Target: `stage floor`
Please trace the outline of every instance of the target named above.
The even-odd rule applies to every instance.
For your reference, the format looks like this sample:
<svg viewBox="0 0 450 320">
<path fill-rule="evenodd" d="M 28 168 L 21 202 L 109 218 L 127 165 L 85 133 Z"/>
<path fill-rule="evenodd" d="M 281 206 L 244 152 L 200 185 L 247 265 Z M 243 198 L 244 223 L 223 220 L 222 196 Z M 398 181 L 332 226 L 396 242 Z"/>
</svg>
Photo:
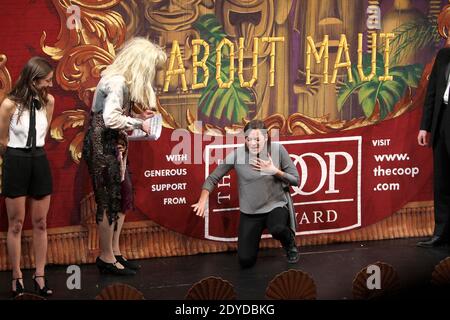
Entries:
<svg viewBox="0 0 450 320">
<path fill-rule="evenodd" d="M 242 270 L 238 264 L 236 252 L 209 254 L 141 260 L 142 269 L 133 277 L 119 277 L 100 275 L 95 265 L 81 265 L 81 290 L 69 290 L 66 285 L 68 275 L 66 271 L 67 266 L 47 266 L 47 273 L 50 285 L 54 290 L 54 295 L 51 299 L 94 299 L 101 289 L 115 282 L 127 283 L 141 291 L 147 299 L 162 299 L 166 300 L 183 299 L 190 287 L 199 280 L 209 276 L 220 277 L 233 283 L 238 299 L 247 300 L 264 299 L 267 284 L 278 274 L 289 269 L 298 269 L 309 273 L 317 285 L 317 299 L 352 299 L 352 282 L 356 274 L 367 265 L 379 261 L 385 262 L 393 266 L 399 274 L 403 298 L 430 298 L 441 297 L 442 290 L 438 293 L 430 283 L 432 272 L 436 264 L 450 255 L 449 247 L 426 249 L 416 247 L 416 242 L 422 239 L 406 239 L 362 242 L 317 246 L 300 247 L 301 257 L 298 264 L 292 265 L 287 263 L 282 249 L 261 250 L 256 264 L 253 268 Z M 10 299 L 10 272 L 0 272 L 0 299 Z M 25 288 L 31 290 L 32 286 L 31 277 L 33 270 L 24 270 Z"/>
</svg>

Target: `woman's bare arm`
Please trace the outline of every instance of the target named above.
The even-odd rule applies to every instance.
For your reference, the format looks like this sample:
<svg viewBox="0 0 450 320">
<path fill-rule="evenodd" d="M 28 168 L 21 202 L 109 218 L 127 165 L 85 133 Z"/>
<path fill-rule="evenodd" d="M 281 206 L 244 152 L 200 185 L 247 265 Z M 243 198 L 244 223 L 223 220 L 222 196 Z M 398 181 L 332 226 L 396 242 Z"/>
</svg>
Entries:
<svg viewBox="0 0 450 320">
<path fill-rule="evenodd" d="M 8 143 L 9 135 L 9 129 L 11 118 L 14 113 L 16 106 L 16 104 L 11 100 L 7 98 L 5 99 L 4 99 L 0 106 L 0 155 L 3 155 L 4 152 Z"/>
</svg>

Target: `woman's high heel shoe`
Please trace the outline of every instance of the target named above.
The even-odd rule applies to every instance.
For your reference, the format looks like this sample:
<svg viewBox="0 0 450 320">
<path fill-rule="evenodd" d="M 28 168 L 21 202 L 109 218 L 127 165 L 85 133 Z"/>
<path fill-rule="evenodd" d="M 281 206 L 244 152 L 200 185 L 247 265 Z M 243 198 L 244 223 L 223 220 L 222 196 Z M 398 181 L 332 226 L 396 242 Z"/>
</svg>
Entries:
<svg viewBox="0 0 450 320">
<path fill-rule="evenodd" d="M 130 261 L 126 259 L 121 255 L 115 255 L 116 260 L 123 266 L 125 267 L 136 271 L 140 269 L 141 267 L 137 262 L 131 261 Z"/>
<path fill-rule="evenodd" d="M 99 270 L 102 274 L 125 275 L 134 275 L 137 273 L 133 270 L 125 267 L 125 265 L 123 269 L 118 268 L 116 265 L 118 261 L 113 262 L 115 263 L 107 263 L 100 259 L 100 257 L 97 257 L 96 262 L 96 264 Z"/>
<path fill-rule="evenodd" d="M 45 276 L 41 276 L 33 275 L 33 278 L 35 290 L 40 296 L 45 296 L 43 297 L 49 296 L 53 294 L 53 290 L 49 288 L 47 284 L 47 280 Z M 38 278 L 43 278 L 44 280 L 44 286 L 41 288 L 39 284 L 36 279 Z"/>
<path fill-rule="evenodd" d="M 22 280 L 22 278 L 16 278 L 12 280 L 15 284 L 16 289 L 14 290 L 12 289 L 11 291 L 14 298 L 20 294 L 24 293 L 24 288 L 22 284 L 19 280 Z"/>
</svg>

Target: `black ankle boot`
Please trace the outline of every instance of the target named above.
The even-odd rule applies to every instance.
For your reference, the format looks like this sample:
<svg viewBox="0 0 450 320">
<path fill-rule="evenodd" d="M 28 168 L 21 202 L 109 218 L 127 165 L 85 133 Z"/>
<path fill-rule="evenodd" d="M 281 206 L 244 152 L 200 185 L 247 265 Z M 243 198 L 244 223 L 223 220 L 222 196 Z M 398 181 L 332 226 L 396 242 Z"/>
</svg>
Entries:
<svg viewBox="0 0 450 320">
<path fill-rule="evenodd" d="M 135 271 L 128 268 L 124 266 L 123 270 L 119 268 L 115 265 L 119 262 L 117 260 L 113 263 L 107 263 L 100 259 L 100 257 L 97 257 L 96 262 L 96 264 L 100 272 L 100 273 L 104 274 L 121 275 L 135 275 L 136 273 Z"/>
<path fill-rule="evenodd" d="M 288 244 L 284 245 L 283 246 L 286 252 L 287 259 L 288 263 L 292 263 L 293 264 L 298 262 L 299 260 L 299 252 L 295 242 L 295 238 L 296 237 L 292 236 Z"/>
<path fill-rule="evenodd" d="M 137 262 L 131 261 L 130 261 L 126 259 L 121 255 L 116 255 L 115 257 L 118 262 L 125 267 L 135 271 L 140 269 L 141 267 Z"/>
<path fill-rule="evenodd" d="M 287 252 L 287 259 L 288 263 L 296 264 L 299 260 L 299 253 L 297 248 L 294 244 L 294 246 L 288 249 Z"/>
</svg>

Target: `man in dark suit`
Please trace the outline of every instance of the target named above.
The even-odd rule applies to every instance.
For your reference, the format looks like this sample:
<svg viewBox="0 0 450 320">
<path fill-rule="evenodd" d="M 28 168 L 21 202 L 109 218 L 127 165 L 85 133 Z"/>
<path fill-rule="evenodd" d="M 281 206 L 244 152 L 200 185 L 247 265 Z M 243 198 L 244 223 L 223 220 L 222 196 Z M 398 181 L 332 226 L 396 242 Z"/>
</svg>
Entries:
<svg viewBox="0 0 450 320">
<path fill-rule="evenodd" d="M 434 247 L 447 244 L 449 243 L 450 229 L 450 123 L 450 57 L 450 48 L 442 48 L 437 55 L 430 76 L 424 106 L 422 119 L 419 133 L 417 138 L 420 146 L 429 146 L 433 148 L 434 173 L 434 203 L 435 225 L 434 233 L 431 239 L 419 242 L 417 245 L 421 247 Z"/>
</svg>

